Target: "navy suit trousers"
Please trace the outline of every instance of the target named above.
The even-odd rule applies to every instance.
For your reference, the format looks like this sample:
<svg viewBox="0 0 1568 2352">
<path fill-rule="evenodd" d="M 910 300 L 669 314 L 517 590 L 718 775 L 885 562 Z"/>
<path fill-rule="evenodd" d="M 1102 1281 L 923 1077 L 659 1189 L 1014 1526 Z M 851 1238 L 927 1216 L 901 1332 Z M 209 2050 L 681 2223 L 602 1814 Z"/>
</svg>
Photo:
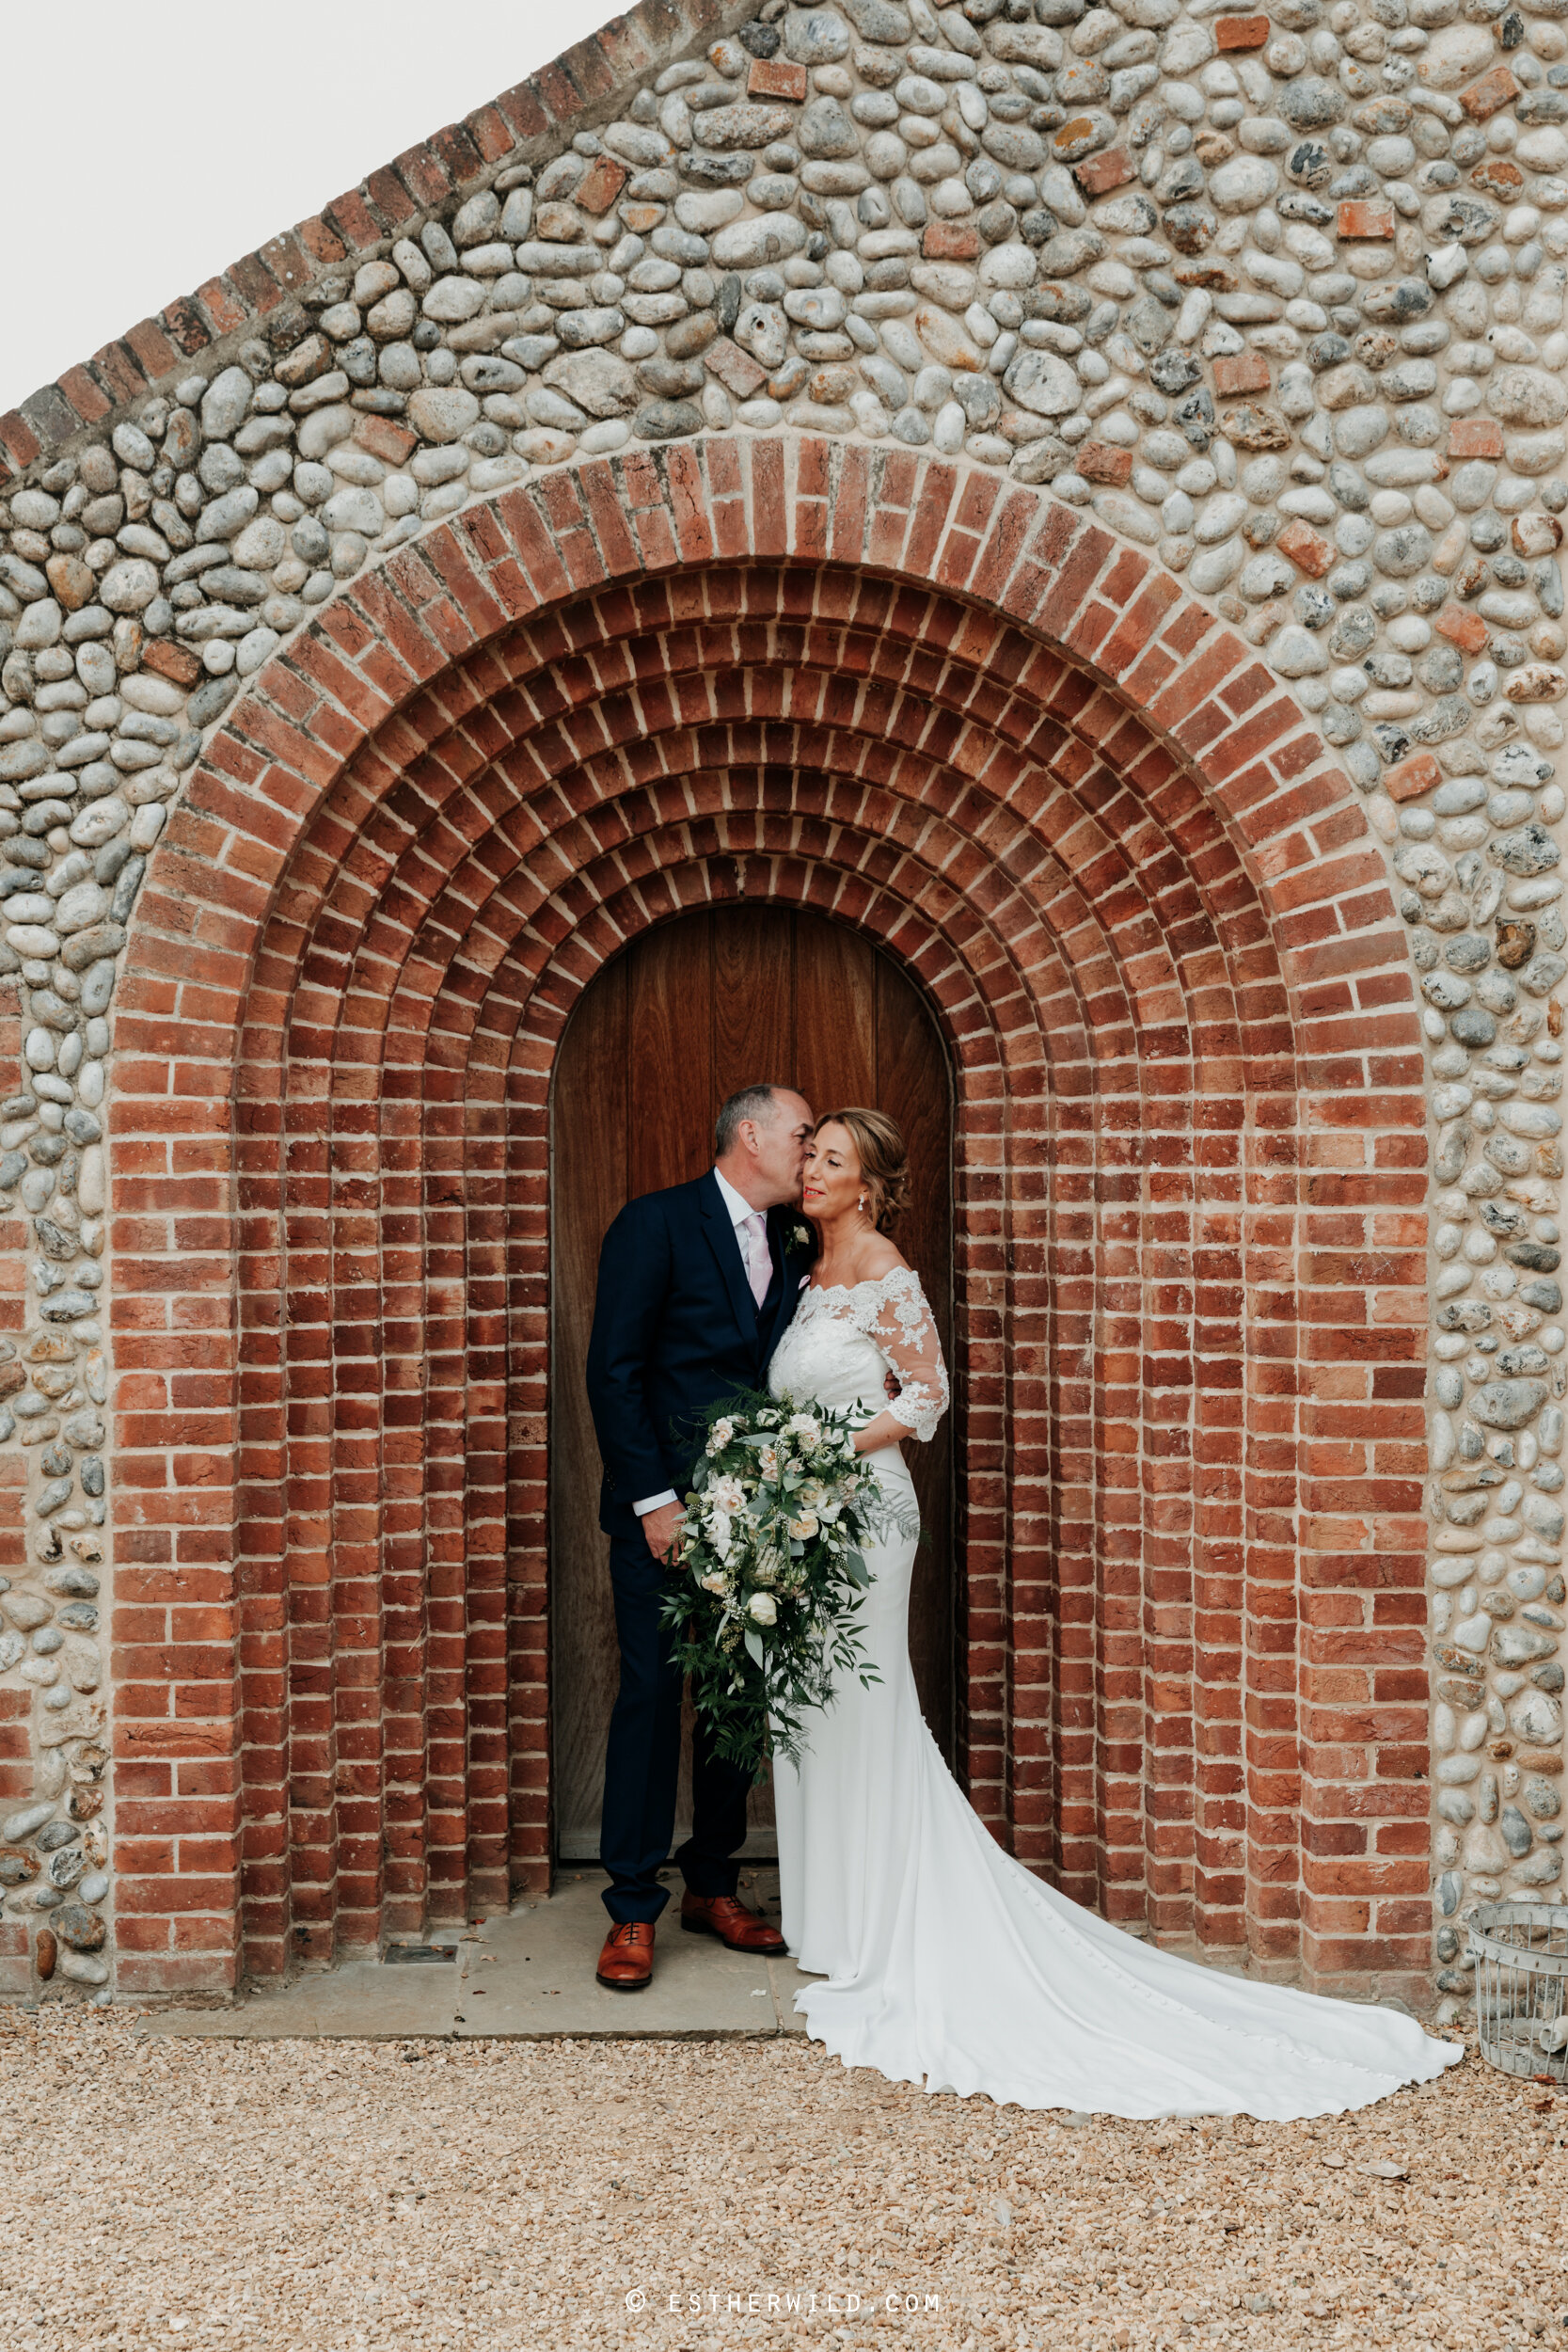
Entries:
<svg viewBox="0 0 1568 2352">
<path fill-rule="evenodd" d="M 670 1898 L 657 1874 L 669 1856 L 673 1825 L 680 1751 L 683 1679 L 673 1663 L 674 1629 L 661 1622 L 658 1609 L 667 1581 L 639 1522 L 633 1531 L 610 1533 L 610 1569 L 621 1665 L 620 1683 L 609 1734 L 599 1859 L 611 1877 L 602 1899 L 614 1921 L 655 1921 Z M 737 1852 L 746 1836 L 749 1778 L 743 1769 L 712 1756 L 706 1726 L 699 1714 L 693 1733 L 693 1831 L 675 1855 L 688 1887 L 701 1896 L 735 1895 L 738 1879 Z"/>
</svg>

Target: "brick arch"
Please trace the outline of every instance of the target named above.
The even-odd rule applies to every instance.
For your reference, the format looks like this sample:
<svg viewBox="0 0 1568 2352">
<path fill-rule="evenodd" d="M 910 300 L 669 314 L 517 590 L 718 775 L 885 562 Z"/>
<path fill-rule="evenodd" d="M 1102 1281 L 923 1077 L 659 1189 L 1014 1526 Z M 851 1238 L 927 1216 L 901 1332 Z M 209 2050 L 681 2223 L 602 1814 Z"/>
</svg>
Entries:
<svg viewBox="0 0 1568 2352">
<path fill-rule="evenodd" d="M 414 1017 L 388 1009 L 387 1031 L 401 1031 L 399 1042 L 401 1060 L 415 1067 L 440 1059 L 436 1050 L 443 1008 L 460 1038 L 469 1035 L 476 1017 L 473 991 L 460 996 L 442 995 L 431 977 L 434 951 L 425 944 L 418 953 L 419 978 L 408 992 Z M 470 848 L 453 869 L 457 879 L 443 869 L 429 838 L 431 826 L 416 836 L 407 857 L 423 867 L 422 903 L 434 913 L 449 954 L 460 948 L 471 959 L 477 954 L 473 926 L 476 909 L 482 905 L 483 893 L 475 886 L 476 877 L 463 881 L 464 870 L 474 863 L 476 852 Z M 343 932 L 345 910 L 328 898 L 326 919 L 334 932 L 331 974 L 318 977 L 320 985 L 341 1002 L 356 994 L 356 981 L 344 976 L 353 967 Z M 1100 1027 L 1093 1034 L 1101 1060 L 1108 1060 L 1110 1051 L 1100 1043 L 1108 1031 L 1104 1014 L 1106 990 L 1114 985 L 1118 961 L 1101 943 L 1094 952 L 1101 968 L 1090 983 L 1099 995 Z M 1069 1867 L 1065 1873 L 1087 1894 L 1105 1893 L 1105 1857 L 1092 1851 L 1086 1859 L 1081 1854 L 1076 1873 Z M 377 874 L 376 905 L 385 904 L 387 892 L 398 894 L 397 869 L 389 865 Z M 593 867 L 584 867 L 573 878 L 593 901 L 600 896 L 600 887 Z M 573 933 L 573 947 L 579 960 L 590 960 L 595 951 L 583 924 Z M 451 829 L 449 846 L 451 859 L 459 859 L 470 829 L 461 825 Z M 491 962 L 498 962 L 504 953 L 493 917 L 486 926 Z M 830 745 L 820 742 L 815 747 L 826 769 L 837 769 L 847 764 L 834 758 Z M 929 778 L 904 781 L 918 806 L 922 791 L 929 791 Z M 730 817 L 744 799 L 732 771 L 729 788 Z M 1054 1851 L 1061 1867 L 1061 1817 L 1058 1809 L 1053 1841 L 1046 1851 Z M 664 855 L 689 861 L 690 845 L 677 840 Z M 942 860 L 931 857 L 926 867 L 925 890 L 928 893 Z M 745 833 L 739 836 L 739 845 L 755 851 L 760 838 L 765 849 L 767 836 Z M 1060 1055 L 1062 1024 L 1059 1013 L 1050 1032 L 1053 1051 Z M 456 897 L 466 912 L 462 920 L 453 920 L 446 912 L 447 900 Z M 1144 1025 L 1139 1041 L 1146 1051 L 1159 1051 L 1153 1033 Z M 1034 1826 L 1025 1820 L 1021 1842 L 1026 1847 L 1040 1842 L 1029 1835 Z M 945 911 L 952 919 L 964 904 L 955 894 Z M 1097 1842 L 1080 1830 L 1075 1841 L 1081 1850 Z M 838 853 L 841 864 L 855 865 L 856 857 L 840 847 Z M 783 797 L 785 805 L 794 804 L 789 779 L 784 780 Z M 1006 1827 L 1006 1807 L 997 1807 L 998 1826 Z M 1127 1891 L 1114 1884 L 1108 1889 L 1114 1898 Z M 404 931 L 411 934 L 413 926 L 405 913 L 404 919 Z M 471 1563 L 473 1552 L 471 1527 L 467 1556 Z M 994 1718 L 1000 1711 L 993 1699 L 988 1710 Z M 565 797 L 575 807 L 578 796 L 575 791 Z M 783 850 L 789 848 L 787 839 L 776 845 Z M 644 919 L 640 915 L 633 919 L 632 930 Z M 471 1102 L 473 1090 L 471 1079 L 467 1090 Z M 773 802 L 779 803 L 777 781 Z M 355 886 L 363 892 L 363 878 Z M 1145 942 L 1146 956 L 1152 943 Z M 281 1758 L 277 1774 L 281 1779 Z M 404 992 L 394 989 L 393 998 Z"/>
<path fill-rule="evenodd" d="M 119 1343 L 121 1463 L 137 1508 L 119 1549 L 144 1615 L 203 1595 L 213 1630 L 186 1682 L 136 1693 L 119 1743 L 150 1797 L 201 1799 L 243 1849 L 253 1966 L 489 1901 L 547 1867 L 542 1756 L 546 1114 L 552 1050 L 580 989 L 644 925 L 744 887 L 870 928 L 917 978 L 947 1037 L 960 1092 L 960 1369 L 967 1373 L 968 1763 L 974 1802 L 1019 1853 L 1114 1915 L 1332 1980 L 1421 1966 L 1424 1710 L 1397 1670 L 1419 1656 L 1418 1445 L 1421 1110 L 1413 993 L 1381 866 L 1344 778 L 1257 657 L 1143 555 L 1039 493 L 904 452 L 720 438 L 553 475 L 469 509 L 360 576 L 253 683 L 209 749 L 152 864 L 121 983 L 119 1052 L 142 1083 L 114 1115 L 117 1275 L 142 1311 Z M 149 1885 L 139 1966 L 148 1984 L 214 1979 L 232 1950 L 239 1887 L 218 1875 L 191 1899 Z M 192 1386 L 226 1401 L 198 1430 L 186 1408 Z"/>
</svg>

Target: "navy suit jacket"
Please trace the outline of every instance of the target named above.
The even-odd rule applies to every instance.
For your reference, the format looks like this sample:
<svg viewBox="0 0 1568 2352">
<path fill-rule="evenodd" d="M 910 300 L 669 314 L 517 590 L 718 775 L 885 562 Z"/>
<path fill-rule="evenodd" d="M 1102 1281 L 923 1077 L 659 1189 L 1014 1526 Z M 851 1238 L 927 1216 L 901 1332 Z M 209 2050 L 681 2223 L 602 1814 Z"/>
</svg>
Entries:
<svg viewBox="0 0 1568 2352">
<path fill-rule="evenodd" d="M 799 1211 L 772 1209 L 768 1227 L 775 1275 L 762 1310 L 756 1307 L 728 1209 L 711 1169 L 699 1180 L 634 1199 L 616 1216 L 602 1245 L 586 1375 L 589 1398 L 604 1468 L 599 1523 L 609 1533 L 635 1531 L 634 1502 L 670 1487 L 684 1499 L 702 1441 L 708 1406 L 737 1391 L 761 1388 L 774 1349 L 793 1315 L 800 1279 L 815 1253 L 793 1239 L 802 1223 Z"/>
</svg>

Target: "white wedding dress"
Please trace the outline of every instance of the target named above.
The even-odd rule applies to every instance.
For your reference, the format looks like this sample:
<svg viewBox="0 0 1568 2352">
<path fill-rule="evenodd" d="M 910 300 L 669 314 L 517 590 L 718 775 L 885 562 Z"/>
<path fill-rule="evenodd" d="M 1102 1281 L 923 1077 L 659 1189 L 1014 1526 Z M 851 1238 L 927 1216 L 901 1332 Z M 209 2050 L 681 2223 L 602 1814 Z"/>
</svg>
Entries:
<svg viewBox="0 0 1568 2352">
<path fill-rule="evenodd" d="M 1465 2054 L 1394 2010 L 1319 1997 L 1208 1969 L 1137 1941 L 1052 1890 L 998 1847 L 953 1779 L 921 1714 L 907 1647 L 907 1610 L 916 1539 L 893 1526 L 864 1554 L 874 1579 L 861 1615 L 864 1652 L 882 1678 L 868 1688 L 846 1676 L 829 1706 L 810 1719 L 800 1768 L 774 1757 L 784 1936 L 801 1969 L 827 1979 L 796 1995 L 810 2032 L 847 2065 L 871 2067 L 888 2078 L 1035 2108 L 1073 2108 L 1132 2118 L 1233 2113 L 1281 2121 L 1363 2107 L 1409 2082 L 1432 2079 Z M 876 1283 L 804 1291 L 768 1371 L 772 1392 L 870 1416 L 885 1408 L 888 1368 L 904 1383 L 893 1413 L 924 1439 L 932 1436 L 949 1399 L 939 1341 L 916 1275 L 899 1267 Z M 866 1456 L 903 1528 L 915 1524 L 914 1488 L 898 1445 Z"/>
</svg>

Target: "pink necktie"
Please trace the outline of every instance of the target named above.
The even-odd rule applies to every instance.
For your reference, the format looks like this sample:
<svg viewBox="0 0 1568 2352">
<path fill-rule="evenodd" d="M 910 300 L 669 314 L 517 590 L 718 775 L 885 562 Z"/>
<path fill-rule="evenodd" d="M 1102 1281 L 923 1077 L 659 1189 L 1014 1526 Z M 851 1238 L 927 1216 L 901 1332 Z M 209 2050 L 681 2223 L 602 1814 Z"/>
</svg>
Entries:
<svg viewBox="0 0 1568 2352">
<path fill-rule="evenodd" d="M 771 1265 L 766 1240 L 766 1220 L 763 1213 L 753 1211 L 741 1221 L 746 1237 L 745 1253 L 749 1281 L 758 1309 L 764 1304 L 771 1278 Z"/>
</svg>

